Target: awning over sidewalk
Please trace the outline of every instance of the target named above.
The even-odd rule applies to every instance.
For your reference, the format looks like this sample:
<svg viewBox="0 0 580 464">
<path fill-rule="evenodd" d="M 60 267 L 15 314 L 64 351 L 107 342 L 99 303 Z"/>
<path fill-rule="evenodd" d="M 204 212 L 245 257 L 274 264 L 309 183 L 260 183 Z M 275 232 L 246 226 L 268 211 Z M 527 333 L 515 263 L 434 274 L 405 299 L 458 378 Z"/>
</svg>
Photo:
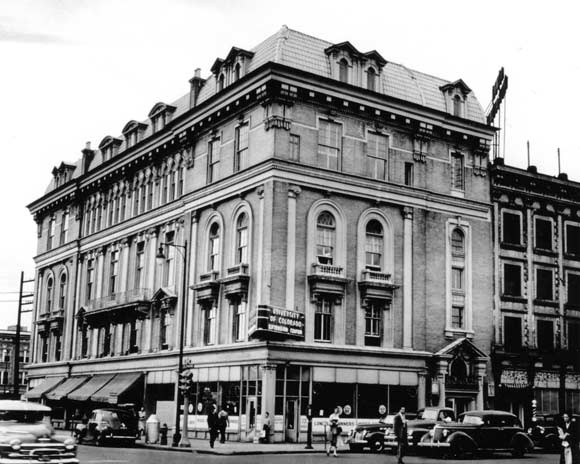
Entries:
<svg viewBox="0 0 580 464">
<path fill-rule="evenodd" d="M 135 385 L 142 377 L 142 373 L 122 373 L 116 375 L 112 380 L 91 396 L 91 400 L 95 402 L 100 402 L 113 404 L 117 404 L 119 396 L 120 396 Z"/>
<path fill-rule="evenodd" d="M 59 376 L 57 377 L 51 377 L 45 378 L 44 382 L 35 387 L 24 394 L 24 397 L 28 399 L 41 399 L 48 392 L 64 381 L 64 377 Z"/>
<path fill-rule="evenodd" d="M 87 382 L 79 388 L 67 395 L 69 400 L 82 401 L 88 401 L 91 397 L 94 394 L 114 378 L 114 374 L 107 374 L 103 375 L 95 375 Z"/>
<path fill-rule="evenodd" d="M 62 400 L 66 398 L 68 394 L 72 392 L 89 380 L 90 376 L 75 376 L 67 379 L 45 395 L 47 399 L 52 400 Z"/>
</svg>

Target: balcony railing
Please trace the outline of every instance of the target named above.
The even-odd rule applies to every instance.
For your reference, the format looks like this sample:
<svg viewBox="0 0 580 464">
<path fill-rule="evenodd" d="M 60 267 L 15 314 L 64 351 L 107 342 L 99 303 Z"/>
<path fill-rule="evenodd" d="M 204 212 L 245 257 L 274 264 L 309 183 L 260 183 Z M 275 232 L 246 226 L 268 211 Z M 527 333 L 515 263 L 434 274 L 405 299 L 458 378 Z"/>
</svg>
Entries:
<svg viewBox="0 0 580 464">
<path fill-rule="evenodd" d="M 343 271 L 344 271 L 342 266 L 338 266 L 322 264 L 316 263 L 312 265 L 312 271 L 314 275 L 324 276 L 339 277 L 343 277 Z"/>
<path fill-rule="evenodd" d="M 146 301 L 151 299 L 152 293 L 150 289 L 142 288 L 134 289 L 123 292 L 116 293 L 103 297 L 90 300 L 88 304 L 88 310 L 93 311 L 136 302 L 141 301 Z"/>
<path fill-rule="evenodd" d="M 362 281 L 372 281 L 386 283 L 391 283 L 391 274 L 376 271 L 368 270 L 362 270 Z"/>
<path fill-rule="evenodd" d="M 202 273 L 199 277 L 199 283 L 205 283 L 214 282 L 218 280 L 219 276 L 219 272 L 217 271 L 210 271 L 210 272 L 203 274 Z"/>
<path fill-rule="evenodd" d="M 249 268 L 248 264 L 238 264 L 236 265 L 228 268 L 227 271 L 227 275 L 228 277 L 233 276 L 244 275 L 248 275 L 248 268 Z"/>
</svg>

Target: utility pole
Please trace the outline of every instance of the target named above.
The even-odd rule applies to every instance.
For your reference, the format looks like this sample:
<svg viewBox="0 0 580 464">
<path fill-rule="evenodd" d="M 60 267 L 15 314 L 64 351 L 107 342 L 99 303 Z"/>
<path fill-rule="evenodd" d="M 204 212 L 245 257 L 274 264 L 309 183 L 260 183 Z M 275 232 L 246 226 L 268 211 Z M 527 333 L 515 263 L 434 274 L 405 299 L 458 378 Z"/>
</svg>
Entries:
<svg viewBox="0 0 580 464">
<path fill-rule="evenodd" d="M 24 272 L 21 271 L 20 285 L 18 303 L 18 308 L 16 330 L 14 342 L 14 358 L 13 381 L 13 394 L 15 398 L 19 398 L 20 394 L 20 384 L 19 380 L 20 372 L 20 349 L 21 327 L 22 313 L 27 312 L 32 312 L 32 309 L 23 309 L 24 306 L 31 306 L 33 303 L 32 297 L 35 296 L 33 292 L 24 293 L 24 284 L 34 282 L 33 278 L 29 280 L 24 280 Z"/>
</svg>

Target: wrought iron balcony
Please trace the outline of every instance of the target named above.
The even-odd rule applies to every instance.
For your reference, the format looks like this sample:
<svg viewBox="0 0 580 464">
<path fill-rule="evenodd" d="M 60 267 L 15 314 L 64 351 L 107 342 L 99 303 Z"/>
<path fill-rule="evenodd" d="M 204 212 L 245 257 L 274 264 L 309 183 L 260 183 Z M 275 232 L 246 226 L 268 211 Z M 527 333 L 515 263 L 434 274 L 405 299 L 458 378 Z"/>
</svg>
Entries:
<svg viewBox="0 0 580 464">
<path fill-rule="evenodd" d="M 98 311 L 140 302 L 150 302 L 152 295 L 151 289 L 145 288 L 137 288 L 139 289 L 134 289 L 123 292 L 114 293 L 107 296 L 90 300 L 87 306 L 87 312 Z"/>
</svg>

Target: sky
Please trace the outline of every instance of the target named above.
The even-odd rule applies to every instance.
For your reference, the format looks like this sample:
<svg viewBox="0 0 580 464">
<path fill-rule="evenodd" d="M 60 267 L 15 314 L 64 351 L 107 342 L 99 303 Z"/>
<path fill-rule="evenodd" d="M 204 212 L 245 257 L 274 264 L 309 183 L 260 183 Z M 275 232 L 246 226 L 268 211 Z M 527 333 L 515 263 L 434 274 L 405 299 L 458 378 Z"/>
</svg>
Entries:
<svg viewBox="0 0 580 464">
<path fill-rule="evenodd" d="M 88 140 L 95 148 L 105 135 L 118 136 L 129 119 L 145 120 L 149 111 L 159 100 L 168 103 L 187 93 L 195 68 L 199 67 L 206 78 L 216 57 L 225 57 L 232 46 L 250 49 L 284 26 L 336 43 L 348 40 L 361 51 L 376 50 L 387 60 L 452 81 L 462 78 L 476 95 L 485 110 L 491 99 L 491 88 L 502 65 L 510 79 L 506 103 L 505 162 L 520 167 L 527 167 L 526 141 L 530 141 L 531 162 L 543 173 L 557 175 L 557 147 L 561 150 L 561 168 L 573 180 L 580 181 L 580 137 L 576 136 L 580 101 L 580 61 L 577 56 L 580 37 L 575 2 L 405 0 L 355 1 L 255 0 L 0 0 L 0 154 L 3 166 L 0 187 L 0 210 L 4 221 L 0 231 L 0 328 L 15 323 L 20 272 L 24 270 L 26 278 L 33 278 L 37 228 L 25 206 L 44 193 L 54 168 L 62 161 L 76 162 Z"/>
</svg>

